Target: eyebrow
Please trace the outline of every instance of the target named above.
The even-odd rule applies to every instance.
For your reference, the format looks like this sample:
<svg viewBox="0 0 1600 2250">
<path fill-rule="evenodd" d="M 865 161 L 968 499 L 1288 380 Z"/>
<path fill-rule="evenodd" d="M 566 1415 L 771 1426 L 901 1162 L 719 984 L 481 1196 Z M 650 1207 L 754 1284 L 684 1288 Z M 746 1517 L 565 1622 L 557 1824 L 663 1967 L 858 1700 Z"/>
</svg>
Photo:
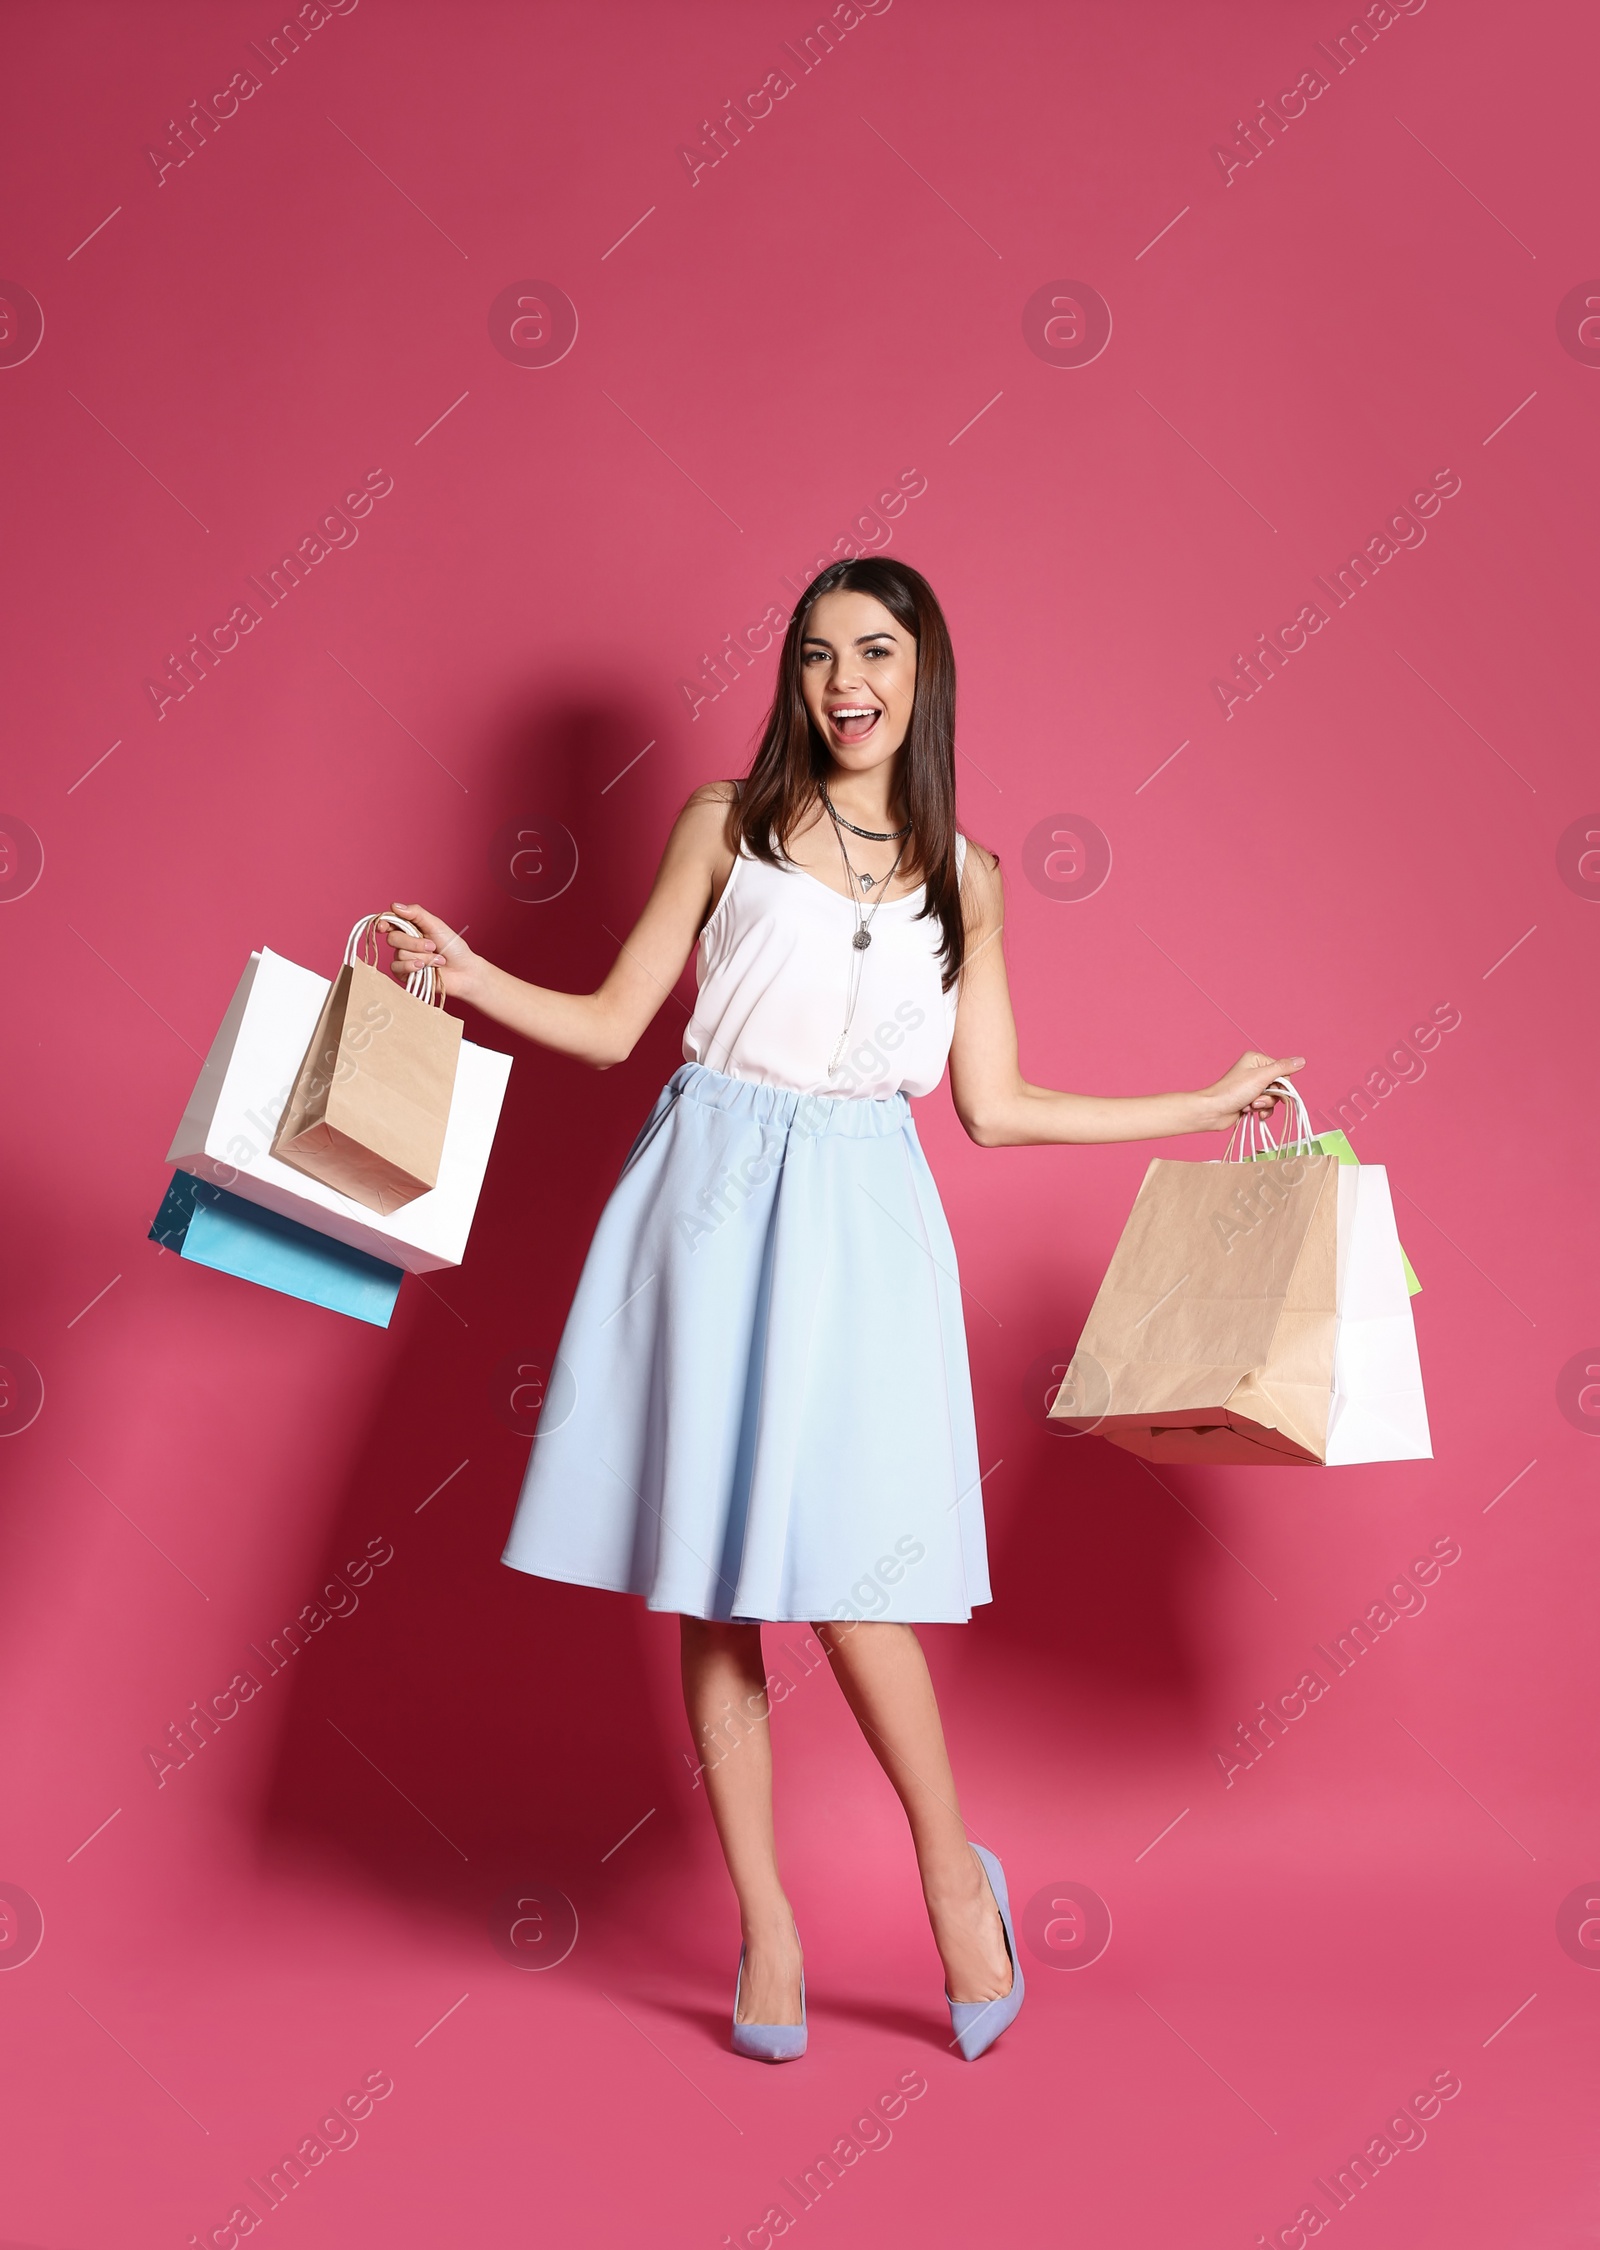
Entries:
<svg viewBox="0 0 1600 2250">
<path fill-rule="evenodd" d="M 866 642 L 895 638 L 892 630 L 884 629 L 877 632 L 857 636 L 851 645 L 861 645 Z M 815 645 L 830 649 L 834 645 L 820 636 L 803 636 L 803 645 Z"/>
</svg>

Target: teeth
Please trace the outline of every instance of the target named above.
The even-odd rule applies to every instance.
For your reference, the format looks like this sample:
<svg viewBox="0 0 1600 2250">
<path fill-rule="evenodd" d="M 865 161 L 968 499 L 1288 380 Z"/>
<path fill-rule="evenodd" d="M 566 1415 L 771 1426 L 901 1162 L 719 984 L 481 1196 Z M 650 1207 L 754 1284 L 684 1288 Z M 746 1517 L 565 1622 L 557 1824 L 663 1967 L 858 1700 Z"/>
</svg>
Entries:
<svg viewBox="0 0 1600 2250">
<path fill-rule="evenodd" d="M 875 709 L 842 707 L 836 709 L 829 715 L 836 721 L 852 718 L 862 718 L 877 716 Z"/>
</svg>

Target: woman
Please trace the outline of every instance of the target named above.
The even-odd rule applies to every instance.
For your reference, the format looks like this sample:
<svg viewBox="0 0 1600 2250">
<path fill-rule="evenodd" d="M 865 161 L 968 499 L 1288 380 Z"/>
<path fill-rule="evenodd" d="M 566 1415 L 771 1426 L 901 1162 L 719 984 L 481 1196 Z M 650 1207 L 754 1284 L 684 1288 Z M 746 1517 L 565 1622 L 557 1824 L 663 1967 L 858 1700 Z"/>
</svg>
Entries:
<svg viewBox="0 0 1600 2250">
<path fill-rule="evenodd" d="M 735 2050 L 768 2061 L 800 2055 L 806 2039 L 801 1947 L 776 1864 L 761 1621 L 808 1620 L 907 1814 L 959 2049 L 974 2060 L 1017 2014 L 1024 1985 L 1000 1862 L 967 1840 L 916 1622 L 963 1621 L 991 1594 L 956 1256 L 908 1108 L 949 1070 L 956 1113 L 979 1146 L 1135 1140 L 1229 1127 L 1302 1059 L 1248 1054 L 1208 1090 L 1114 1099 L 1047 1090 L 1022 1080 L 1002 950 L 999 862 L 955 831 L 955 672 L 948 631 L 932 590 L 916 570 L 878 556 L 831 565 L 809 585 L 786 630 L 772 705 L 748 779 L 696 789 L 676 821 L 643 915 L 596 993 L 537 988 L 492 966 L 421 905 L 396 905 L 422 936 L 390 935 L 397 975 L 431 962 L 449 993 L 536 1042 L 604 1068 L 626 1059 L 697 946 L 698 993 L 679 1068 L 656 1103 L 601 1217 L 564 1333 L 504 1561 L 537 1576 L 638 1593 L 681 1616 L 683 1687 L 710 1804 L 740 1909 L 743 1943 L 732 2025 Z"/>
</svg>

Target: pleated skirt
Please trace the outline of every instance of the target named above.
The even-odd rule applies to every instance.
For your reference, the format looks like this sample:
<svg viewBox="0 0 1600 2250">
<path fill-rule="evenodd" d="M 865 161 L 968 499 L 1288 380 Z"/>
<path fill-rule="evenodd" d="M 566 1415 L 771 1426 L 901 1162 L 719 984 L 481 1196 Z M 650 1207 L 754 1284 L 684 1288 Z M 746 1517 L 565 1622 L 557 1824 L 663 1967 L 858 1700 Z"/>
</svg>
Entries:
<svg viewBox="0 0 1600 2250">
<path fill-rule="evenodd" d="M 503 1560 L 530 1575 L 642 1596 L 650 1608 L 717 1620 L 881 1619 L 960 1623 L 991 1596 L 971 1386 L 954 1244 L 904 1094 L 881 1100 L 804 1096 L 688 1063 L 672 1075 L 640 1133 L 601 1215 L 561 1340 Z"/>
</svg>

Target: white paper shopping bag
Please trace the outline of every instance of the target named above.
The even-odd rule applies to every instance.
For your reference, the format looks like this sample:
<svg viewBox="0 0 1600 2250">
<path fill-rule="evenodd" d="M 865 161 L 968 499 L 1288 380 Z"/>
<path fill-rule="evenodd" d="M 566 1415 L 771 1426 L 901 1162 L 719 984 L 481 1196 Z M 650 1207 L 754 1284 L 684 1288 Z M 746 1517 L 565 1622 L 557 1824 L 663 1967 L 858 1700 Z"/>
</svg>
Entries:
<svg viewBox="0 0 1600 2250">
<path fill-rule="evenodd" d="M 463 1040 L 436 1186 L 385 1216 L 271 1156 L 270 1144 L 330 989 L 330 981 L 262 947 L 247 964 L 168 1152 L 167 1160 L 248 1200 L 417 1273 L 460 1264 L 464 1253 L 509 1075 L 511 1056 Z"/>
<path fill-rule="evenodd" d="M 1337 1293 L 1338 1319 L 1325 1460 L 1328 1466 L 1433 1457 L 1411 1302 L 1385 1167 L 1366 1165 L 1340 1166 Z"/>
<path fill-rule="evenodd" d="M 1263 1119 L 1246 1117 L 1238 1128 L 1241 1153 L 1253 1161 L 1280 1161 L 1312 1150 L 1338 1156 L 1336 1295 L 1337 1316 L 1324 1462 L 1328 1466 L 1433 1458 L 1411 1301 L 1419 1286 L 1399 1241 L 1385 1167 L 1360 1165 L 1343 1133 L 1314 1136 L 1304 1102 L 1290 1080 L 1276 1080 L 1271 1086 L 1282 1098 L 1295 1130 L 1281 1145 Z"/>
</svg>

